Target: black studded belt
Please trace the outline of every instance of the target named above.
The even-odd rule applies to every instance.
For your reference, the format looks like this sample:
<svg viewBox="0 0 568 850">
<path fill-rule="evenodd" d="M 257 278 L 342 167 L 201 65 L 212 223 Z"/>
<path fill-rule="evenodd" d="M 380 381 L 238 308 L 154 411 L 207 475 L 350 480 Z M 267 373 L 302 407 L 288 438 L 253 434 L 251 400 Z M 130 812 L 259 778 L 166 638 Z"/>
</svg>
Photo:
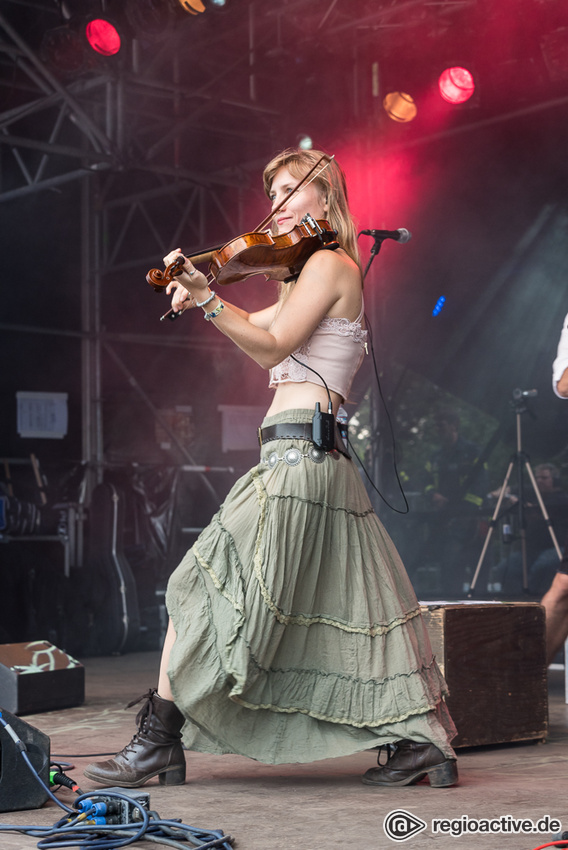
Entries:
<svg viewBox="0 0 568 850">
<path fill-rule="evenodd" d="M 312 441 L 312 423 L 280 423 L 278 424 L 258 429 L 258 436 L 260 445 L 276 440 L 283 439 L 298 439 Z"/>
</svg>

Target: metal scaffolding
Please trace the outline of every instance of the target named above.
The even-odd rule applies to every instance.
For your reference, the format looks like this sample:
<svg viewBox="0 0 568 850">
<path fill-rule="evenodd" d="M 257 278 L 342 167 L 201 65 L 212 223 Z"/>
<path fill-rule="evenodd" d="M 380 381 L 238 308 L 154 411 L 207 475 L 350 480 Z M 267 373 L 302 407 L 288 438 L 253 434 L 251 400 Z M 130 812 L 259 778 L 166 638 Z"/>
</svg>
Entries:
<svg viewBox="0 0 568 850">
<path fill-rule="evenodd" d="M 241 233 L 243 225 L 239 204 L 233 204 L 231 213 L 223 202 L 223 193 L 227 186 L 238 192 L 248 183 L 248 170 L 237 162 L 218 170 L 184 167 L 182 149 L 195 150 L 195 132 L 215 135 L 226 143 L 267 135 L 267 120 L 277 120 L 277 111 L 260 107 L 251 99 L 219 101 L 212 93 L 180 84 L 180 70 L 174 43 L 171 59 L 143 66 L 143 49 L 133 40 L 127 61 L 110 68 L 103 66 L 77 78 L 61 78 L 43 59 L 38 44 L 31 45 L 25 37 L 24 17 L 14 24 L 8 8 L 0 9 L 0 85 L 10 105 L 0 113 L 0 152 L 2 156 L 0 200 L 3 204 L 75 182 L 80 183 L 81 254 L 81 328 L 82 459 L 89 472 L 88 492 L 102 479 L 103 457 L 101 353 L 104 345 L 109 350 L 117 338 L 133 342 L 152 342 L 133 334 L 102 338 L 101 294 L 110 275 L 132 268 L 155 265 L 174 243 L 197 248 L 207 244 L 212 221 L 221 219 L 228 233 Z M 230 119 L 217 127 L 204 124 L 206 113 L 224 107 Z M 56 22 L 51 6 L 34 4 L 38 17 L 46 27 Z M 19 327 L 13 330 L 24 333 L 58 333 L 53 329 Z M 191 22 L 187 19 L 172 37 L 178 44 Z M 186 338 L 171 336 L 168 345 L 188 346 Z M 1 4 L 27 11 L 30 3 Z M 164 217 L 164 204 L 174 213 Z"/>
</svg>

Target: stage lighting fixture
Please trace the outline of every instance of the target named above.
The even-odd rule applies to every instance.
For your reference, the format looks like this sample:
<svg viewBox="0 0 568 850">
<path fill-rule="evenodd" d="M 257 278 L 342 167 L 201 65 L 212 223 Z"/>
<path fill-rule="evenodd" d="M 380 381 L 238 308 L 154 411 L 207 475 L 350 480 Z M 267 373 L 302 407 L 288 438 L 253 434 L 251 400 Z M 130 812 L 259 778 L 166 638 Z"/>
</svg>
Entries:
<svg viewBox="0 0 568 850">
<path fill-rule="evenodd" d="M 102 11 L 104 5 L 98 0 L 61 0 L 58 5 L 61 16 L 65 24 L 45 33 L 43 37 L 40 52 L 42 59 L 54 68 L 68 74 L 76 73 L 95 67 L 93 51 L 104 57 L 114 57 L 120 51 L 123 38 L 121 32 L 122 26 Z"/>
<path fill-rule="evenodd" d="M 65 25 L 46 32 L 43 37 L 40 48 L 40 57 L 47 64 L 66 74 L 78 73 L 84 68 L 86 59 L 83 35 Z"/>
<path fill-rule="evenodd" d="M 205 7 L 202 0 L 178 0 L 183 9 L 193 15 L 205 12 Z"/>
<path fill-rule="evenodd" d="M 441 95 L 444 100 L 451 104 L 461 104 L 470 99 L 475 90 L 475 85 L 473 77 L 470 71 L 462 67 L 457 66 L 446 68 L 439 77 L 438 84 L 439 90 Z"/>
<path fill-rule="evenodd" d="M 408 94 L 404 92 L 390 92 L 385 97 L 383 101 L 383 107 L 389 118 L 399 123 L 407 123 L 413 121 L 417 114 L 417 107 L 412 97 Z"/>
<path fill-rule="evenodd" d="M 86 22 L 85 33 L 88 42 L 92 49 L 104 56 L 112 56 L 117 54 L 121 47 L 121 40 L 120 35 L 117 29 L 111 21 L 103 18 L 95 18 Z"/>
<path fill-rule="evenodd" d="M 446 296 L 440 296 L 435 305 L 432 311 L 432 316 L 434 317 L 440 314 L 445 304 L 446 300 Z"/>
<path fill-rule="evenodd" d="M 298 147 L 303 150 L 311 150 L 313 147 L 313 141 L 311 137 L 307 134 L 302 134 L 297 137 L 298 139 Z"/>
</svg>

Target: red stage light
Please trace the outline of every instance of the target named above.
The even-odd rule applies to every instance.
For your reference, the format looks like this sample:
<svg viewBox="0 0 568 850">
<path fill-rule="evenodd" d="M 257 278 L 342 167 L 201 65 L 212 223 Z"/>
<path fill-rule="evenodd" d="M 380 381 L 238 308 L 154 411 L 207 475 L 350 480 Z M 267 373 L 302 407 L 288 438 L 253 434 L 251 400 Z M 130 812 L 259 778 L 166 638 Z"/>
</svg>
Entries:
<svg viewBox="0 0 568 850">
<path fill-rule="evenodd" d="M 466 69 L 462 67 L 451 67 L 443 71 L 439 78 L 438 84 L 440 93 L 443 99 L 452 104 L 458 104 L 466 102 L 473 94 L 475 89 L 475 85 L 472 74 Z"/>
<path fill-rule="evenodd" d="M 106 56 L 112 56 L 119 52 L 121 45 L 121 41 L 119 33 L 112 23 L 104 19 L 93 19 L 87 24 L 85 31 L 87 39 L 91 47 L 97 52 Z"/>
</svg>

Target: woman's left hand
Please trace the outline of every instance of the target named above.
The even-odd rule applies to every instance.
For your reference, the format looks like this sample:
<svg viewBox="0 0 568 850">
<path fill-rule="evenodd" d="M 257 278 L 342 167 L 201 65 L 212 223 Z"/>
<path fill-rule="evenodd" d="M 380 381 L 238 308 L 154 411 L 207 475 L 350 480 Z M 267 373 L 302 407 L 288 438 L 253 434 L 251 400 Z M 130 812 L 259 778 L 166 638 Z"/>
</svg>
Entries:
<svg viewBox="0 0 568 850">
<path fill-rule="evenodd" d="M 166 292 L 173 295 L 171 305 L 173 311 L 177 313 L 195 307 L 197 303 L 205 299 L 208 288 L 208 282 L 206 276 L 195 268 L 189 260 L 185 257 L 182 272 L 175 275 L 172 281 L 166 286 Z M 176 249 L 163 258 L 166 267 L 174 263 L 178 258 L 183 255 L 180 249 Z"/>
<path fill-rule="evenodd" d="M 185 288 L 190 294 L 194 296 L 196 301 L 202 300 L 200 296 L 208 290 L 208 282 L 206 276 L 194 267 L 190 261 L 185 257 L 183 265 L 183 271 L 175 275 L 175 281 Z M 163 258 L 166 267 L 174 263 L 178 258 L 183 255 L 180 249 L 175 249 Z M 170 292 L 171 283 L 165 291 Z"/>
</svg>

